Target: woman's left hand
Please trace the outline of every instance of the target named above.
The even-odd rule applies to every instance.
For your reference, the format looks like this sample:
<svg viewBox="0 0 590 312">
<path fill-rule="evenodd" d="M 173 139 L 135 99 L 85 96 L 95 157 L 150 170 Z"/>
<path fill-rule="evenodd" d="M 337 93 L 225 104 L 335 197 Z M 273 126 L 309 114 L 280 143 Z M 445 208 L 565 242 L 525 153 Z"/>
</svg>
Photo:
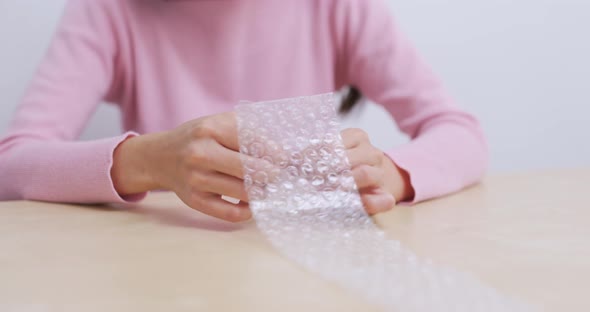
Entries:
<svg viewBox="0 0 590 312">
<path fill-rule="evenodd" d="M 343 140 L 352 169 L 352 172 L 363 202 L 368 213 L 372 215 L 378 213 L 387 211 L 393 208 L 397 202 L 411 199 L 413 196 L 413 190 L 411 186 L 409 176 L 407 172 L 397 166 L 385 153 L 372 145 L 366 132 L 360 129 L 351 128 L 345 130 L 341 133 Z"/>
</svg>

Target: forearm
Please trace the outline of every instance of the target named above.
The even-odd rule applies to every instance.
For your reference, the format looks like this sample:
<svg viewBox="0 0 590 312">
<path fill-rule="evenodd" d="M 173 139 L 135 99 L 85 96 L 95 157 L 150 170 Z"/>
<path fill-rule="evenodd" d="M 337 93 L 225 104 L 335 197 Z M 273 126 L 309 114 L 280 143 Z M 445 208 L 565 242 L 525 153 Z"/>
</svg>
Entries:
<svg viewBox="0 0 590 312">
<path fill-rule="evenodd" d="M 385 166 L 389 176 L 385 178 L 391 181 L 385 184 L 393 186 L 388 191 L 393 195 L 397 202 L 401 202 L 412 201 L 414 197 L 414 190 L 411 184 L 410 177 L 407 171 L 399 167 L 392 161 L 385 165 Z"/>
<path fill-rule="evenodd" d="M 161 133 L 143 135 L 131 137 L 122 142 L 116 149 L 113 156 L 113 165 L 111 171 L 111 177 L 116 191 L 122 196 L 141 193 L 162 188 L 161 184 L 154 176 L 154 157 L 158 150 L 158 140 L 164 135 Z"/>
<path fill-rule="evenodd" d="M 22 199 L 39 200 L 55 202 L 93 203 L 122 202 L 128 200 L 138 200 L 142 198 L 142 194 L 122 198 L 114 189 L 109 172 L 112 165 L 113 150 L 124 140 L 134 134 L 128 133 L 120 136 L 93 141 L 75 142 L 33 139 L 22 136 L 12 136 L 0 141 L 0 199 Z"/>
<path fill-rule="evenodd" d="M 413 203 L 455 192 L 479 181 L 483 176 L 486 170 L 488 161 L 487 145 L 480 128 L 454 124 L 446 124 L 433 127 L 422 133 L 411 142 L 387 152 L 391 159 L 401 168 L 407 171 L 415 192 Z"/>
</svg>

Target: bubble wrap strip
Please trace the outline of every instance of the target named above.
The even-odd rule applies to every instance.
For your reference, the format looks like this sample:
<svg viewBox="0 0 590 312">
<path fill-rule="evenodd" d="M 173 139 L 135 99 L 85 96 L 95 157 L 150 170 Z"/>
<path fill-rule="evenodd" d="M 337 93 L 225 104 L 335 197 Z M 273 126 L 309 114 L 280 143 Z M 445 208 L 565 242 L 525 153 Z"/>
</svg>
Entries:
<svg viewBox="0 0 590 312">
<path fill-rule="evenodd" d="M 240 147 L 245 175 L 244 180 L 254 217 L 260 230 L 280 252 L 309 270 L 365 296 L 372 303 L 395 311 L 504 311 L 532 311 L 529 307 L 506 298 L 467 275 L 450 269 L 436 266 L 429 261 L 418 258 L 397 241 L 388 239 L 365 212 L 352 175 L 341 137 L 335 109 L 337 97 L 333 93 L 313 96 L 255 103 L 242 103 L 236 107 Z"/>
</svg>

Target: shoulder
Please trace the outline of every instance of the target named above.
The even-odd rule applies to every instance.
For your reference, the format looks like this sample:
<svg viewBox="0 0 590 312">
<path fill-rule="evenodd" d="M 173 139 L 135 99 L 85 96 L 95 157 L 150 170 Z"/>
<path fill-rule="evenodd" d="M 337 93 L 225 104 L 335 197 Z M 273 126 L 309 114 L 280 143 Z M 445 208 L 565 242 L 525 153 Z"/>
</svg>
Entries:
<svg viewBox="0 0 590 312">
<path fill-rule="evenodd" d="M 89 10 L 98 11 L 95 13 L 103 13 L 106 11 L 112 10 L 122 5 L 126 0 L 121 1 L 113 0 L 66 0 L 66 9 L 76 11 L 91 11 Z"/>
<path fill-rule="evenodd" d="M 65 8 L 65 17 L 71 16 L 80 19 L 84 19 L 89 23 L 93 23 L 102 20 L 107 20 L 120 19 L 122 15 L 131 0 L 67 0 Z"/>
<path fill-rule="evenodd" d="M 381 28 L 388 28 L 392 26 L 393 20 L 392 8 L 388 1 L 382 0 L 332 0 L 333 5 L 332 10 L 333 21 L 338 30 L 350 33 L 360 32 L 370 30 L 377 30 Z"/>
<path fill-rule="evenodd" d="M 350 17 L 363 18 L 369 18 L 377 16 L 389 16 L 391 11 L 391 5 L 387 1 L 383 0 L 332 0 L 333 9 L 342 14 L 345 14 Z"/>
<path fill-rule="evenodd" d="M 62 25 L 67 29 L 73 30 L 78 27 L 82 30 L 86 28 L 97 30 L 103 30 L 109 32 L 113 31 L 117 24 L 124 22 L 124 14 L 125 8 L 128 4 L 129 0 L 67 0 L 62 18 Z"/>
<path fill-rule="evenodd" d="M 358 39 L 359 36 L 365 36 L 369 34 L 376 36 L 380 36 L 394 28 L 393 10 L 388 1 L 382 0 L 332 0 L 332 21 L 336 32 L 342 36 L 351 40 Z"/>
</svg>

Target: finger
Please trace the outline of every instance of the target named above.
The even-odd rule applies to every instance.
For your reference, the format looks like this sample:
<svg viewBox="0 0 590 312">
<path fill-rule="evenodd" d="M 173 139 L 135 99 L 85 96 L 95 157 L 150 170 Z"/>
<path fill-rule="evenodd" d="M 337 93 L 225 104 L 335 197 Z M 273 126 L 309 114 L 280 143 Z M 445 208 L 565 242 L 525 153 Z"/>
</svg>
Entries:
<svg viewBox="0 0 590 312">
<path fill-rule="evenodd" d="M 349 128 L 342 131 L 341 135 L 345 148 L 350 149 L 355 147 L 363 143 L 364 142 L 369 142 L 369 140 L 368 136 L 366 132 L 360 129 L 356 128 Z"/>
<path fill-rule="evenodd" d="M 358 146 L 360 147 L 353 148 L 346 151 L 349 162 L 352 168 L 362 165 L 366 165 L 375 166 L 380 165 L 383 153 L 375 148 L 371 147 L 366 147 Z"/>
<path fill-rule="evenodd" d="M 248 202 L 248 197 L 245 189 L 243 180 L 237 178 L 223 173 L 216 172 L 207 176 L 207 182 L 201 186 L 203 191 L 204 191 L 220 195 L 225 195 L 234 198 L 238 199 L 244 202 Z"/>
<path fill-rule="evenodd" d="M 217 150 L 214 154 L 215 156 L 210 158 L 209 164 L 208 168 L 214 171 L 220 172 L 233 177 L 243 180 L 246 173 L 247 174 L 253 174 L 262 172 L 266 175 L 268 179 L 265 183 L 272 181 L 278 176 L 280 172 L 279 168 L 270 161 L 263 158 L 258 158 L 232 151 L 221 146 Z"/>
<path fill-rule="evenodd" d="M 189 204 L 190 207 L 201 212 L 214 217 L 231 222 L 240 222 L 249 220 L 252 216 L 251 212 L 246 203 L 233 204 L 221 199 L 221 197 L 215 194 L 200 193 L 195 195 L 193 202 Z"/>
<path fill-rule="evenodd" d="M 223 146 L 219 145 L 213 149 L 212 154 L 213 156 L 209 158 L 209 165 L 210 169 L 232 176 L 239 179 L 243 179 L 244 174 L 243 169 L 242 161 L 240 153 L 229 149 Z"/>
<path fill-rule="evenodd" d="M 388 211 L 392 209 L 395 205 L 395 198 L 390 194 L 380 189 L 374 189 L 368 192 L 361 192 L 361 199 L 363 203 L 368 214 L 373 215 L 379 213 Z"/>
<path fill-rule="evenodd" d="M 237 122 L 236 116 L 234 112 L 225 112 L 227 113 L 217 114 L 212 122 L 215 123 L 215 128 L 216 130 L 213 134 L 214 139 L 222 145 L 231 150 L 235 151 L 239 151 L 238 133 Z"/>
<path fill-rule="evenodd" d="M 383 179 L 384 175 L 382 170 L 376 167 L 371 166 L 367 165 L 361 165 L 356 167 L 352 170 L 352 174 L 358 188 L 362 189 L 370 187 L 380 187 L 383 183 Z"/>
</svg>

